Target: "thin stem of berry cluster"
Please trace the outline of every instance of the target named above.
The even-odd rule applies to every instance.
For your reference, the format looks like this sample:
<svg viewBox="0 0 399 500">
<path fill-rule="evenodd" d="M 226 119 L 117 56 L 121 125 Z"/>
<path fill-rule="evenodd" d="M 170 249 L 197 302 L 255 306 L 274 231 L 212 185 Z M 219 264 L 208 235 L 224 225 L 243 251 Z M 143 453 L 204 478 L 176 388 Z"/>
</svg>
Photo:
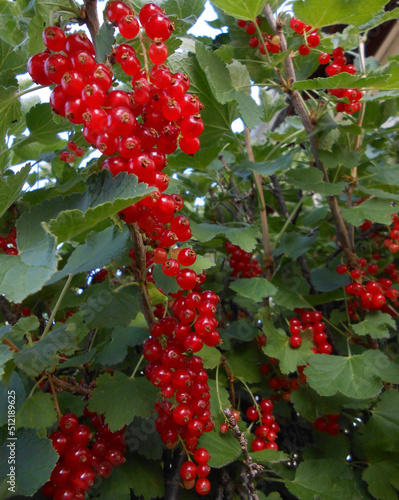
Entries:
<svg viewBox="0 0 399 500">
<path fill-rule="evenodd" d="M 254 180 L 259 199 L 259 206 L 262 229 L 262 237 L 265 254 L 265 260 L 266 278 L 270 281 L 272 277 L 274 264 L 271 248 L 268 224 L 266 207 L 262 184 L 262 178 L 258 173 L 254 172 Z M 255 160 L 252 148 L 249 129 L 245 126 L 244 133 L 245 146 L 248 157 L 251 162 L 254 162 Z"/>
<path fill-rule="evenodd" d="M 318 150 L 318 142 L 314 132 L 314 126 L 306 109 L 301 96 L 297 90 L 293 90 L 292 86 L 296 79 L 295 72 L 291 56 L 285 58 L 285 69 L 287 77 L 287 86 L 286 90 L 292 100 L 297 113 L 300 118 L 308 136 L 313 156 L 315 161 L 314 166 L 323 173 L 323 182 L 329 182 L 328 174 L 324 166 L 319 157 Z M 351 267 L 356 267 L 357 258 L 350 239 L 349 234 L 340 210 L 335 196 L 326 196 L 335 223 L 338 239 L 341 245 Z M 277 22 L 274 17 L 273 12 L 269 4 L 265 4 L 263 12 L 274 33 L 280 36 L 281 49 L 284 51 L 288 49 L 281 23 Z"/>
<path fill-rule="evenodd" d="M 60 409 L 56 393 L 51 373 L 48 377 L 48 379 L 53 397 L 56 410 L 58 419 L 59 421 L 62 417 L 62 413 Z"/>
<path fill-rule="evenodd" d="M 52 326 L 55 317 L 59 308 L 64 297 L 66 292 L 68 289 L 73 277 L 73 274 L 69 274 L 66 282 L 57 301 L 53 310 L 43 333 L 41 337 L 42 339 L 46 337 L 50 330 Z"/>
</svg>

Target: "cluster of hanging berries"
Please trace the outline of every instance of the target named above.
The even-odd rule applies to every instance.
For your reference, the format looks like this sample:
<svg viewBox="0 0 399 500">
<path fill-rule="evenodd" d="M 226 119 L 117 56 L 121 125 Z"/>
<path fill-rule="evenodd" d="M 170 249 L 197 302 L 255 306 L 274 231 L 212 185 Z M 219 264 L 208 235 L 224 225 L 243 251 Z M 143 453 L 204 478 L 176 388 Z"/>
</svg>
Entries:
<svg viewBox="0 0 399 500">
<path fill-rule="evenodd" d="M 392 222 L 393 226 L 391 228 L 389 233 L 389 237 L 385 239 L 383 243 L 386 248 L 392 253 L 394 253 L 398 252 L 399 248 L 399 214 L 395 214 L 393 215 L 392 216 Z"/>
<path fill-rule="evenodd" d="M 5 238 L 1 234 L 0 237 L 0 251 L 9 255 L 18 255 L 17 243 L 16 239 L 17 235 L 17 231 L 16 226 L 9 231 L 9 232 Z"/>
<path fill-rule="evenodd" d="M 344 263 L 337 266 L 336 271 L 339 274 L 349 274 L 353 281 L 349 283 L 345 286 L 345 291 L 350 295 L 355 296 L 353 300 L 348 301 L 348 310 L 349 314 L 352 319 L 359 319 L 356 310 L 360 308 L 370 311 L 378 310 L 396 316 L 396 312 L 387 302 L 387 298 L 392 302 L 392 306 L 397 307 L 399 304 L 398 299 L 399 295 L 399 291 L 392 287 L 393 280 L 385 277 L 381 277 L 374 280 L 370 279 L 366 282 L 362 282 L 363 278 L 368 274 L 372 276 L 381 272 L 380 266 L 376 263 L 370 263 L 363 257 L 358 259 L 357 263 L 359 267 L 350 271 Z M 393 263 L 387 266 L 383 271 L 390 276 L 392 275 L 399 283 L 399 276 L 396 270 L 396 265 Z M 377 261 L 381 259 L 381 255 L 377 253 L 373 255 L 373 260 Z"/>
<path fill-rule="evenodd" d="M 186 489 L 191 489 L 195 486 L 197 493 L 202 496 L 206 495 L 209 493 L 211 486 L 210 481 L 206 478 L 209 475 L 210 469 L 208 462 L 211 457 L 207 449 L 203 448 L 197 448 L 193 454 L 193 458 L 197 465 L 193 461 L 189 460 L 183 463 L 180 469 L 180 475 L 183 481 L 183 484 Z"/>
<path fill-rule="evenodd" d="M 225 246 L 226 251 L 231 255 L 229 262 L 232 269 L 232 276 L 236 278 L 250 278 L 255 277 L 262 274 L 262 269 L 257 259 L 253 258 L 253 253 L 245 251 L 237 245 L 235 245 L 228 241 L 226 241 Z"/>
<path fill-rule="evenodd" d="M 147 65 L 142 69 L 135 51 L 129 44 L 123 43 L 114 48 L 114 57 L 126 74 L 132 77 L 132 92 L 117 90 L 110 91 L 113 75 L 111 70 L 106 64 L 97 64 L 93 45 L 84 33 L 73 33 L 67 36 L 62 29 L 56 26 L 50 26 L 43 31 L 43 38 L 47 51 L 32 56 L 28 63 L 28 71 L 35 82 L 44 85 L 55 85 L 50 97 L 50 103 L 54 112 L 77 124 L 84 124 L 83 135 L 86 141 L 106 155 L 114 155 L 117 151 L 120 155 L 113 158 L 126 161 L 113 166 L 114 172 L 125 171 L 142 175 L 140 180 L 147 182 L 156 177 L 156 172 L 162 169 L 154 163 L 161 163 L 158 154 L 169 154 L 176 150 L 179 143 L 181 150 L 189 154 L 197 152 L 200 146 L 199 136 L 203 130 L 203 123 L 199 114 L 202 105 L 196 97 L 186 93 L 190 84 L 188 77 L 182 73 L 171 74 L 167 66 L 159 63 L 159 52 L 153 50 L 148 53 L 154 65 L 147 73 Z M 147 36 L 157 44 L 168 39 L 174 27 L 156 4 L 146 4 L 140 11 L 139 18 Z M 107 4 L 108 17 L 122 29 L 121 34 L 132 35 L 131 27 L 138 22 L 129 6 L 123 2 L 114 1 Z M 156 144 L 156 158 L 152 158 L 152 150 Z M 128 33 L 121 27 L 129 25 Z"/>
<path fill-rule="evenodd" d="M 332 55 L 326 52 L 321 52 L 318 58 L 321 65 L 326 65 L 325 72 L 328 77 L 344 72 L 355 75 L 357 71 L 354 65 L 348 64 L 345 56 L 345 52 L 340 46 L 333 50 Z M 343 112 L 350 114 L 360 111 L 361 107 L 360 99 L 364 96 L 363 92 L 357 89 L 329 89 L 328 92 L 332 95 L 340 99 L 346 99 L 336 104 L 336 111 Z M 305 43 L 299 46 L 298 51 L 300 55 L 305 56 L 309 54 L 312 48 L 316 47 L 320 44 L 321 38 L 317 30 L 294 17 L 290 21 L 290 27 L 300 35 L 305 36 Z M 345 100 L 349 100 L 349 103 Z"/>
<path fill-rule="evenodd" d="M 253 441 L 251 447 L 254 452 L 260 451 L 266 449 L 278 450 L 278 446 L 276 442 L 278 432 L 280 431 L 280 427 L 276 421 L 272 413 L 273 407 L 273 402 L 269 399 L 263 399 L 258 406 L 250 406 L 246 411 L 246 415 L 249 420 L 257 423 L 254 430 L 256 437 Z"/>
<path fill-rule="evenodd" d="M 340 431 L 340 427 L 337 421 L 341 416 L 338 414 L 327 414 L 326 418 L 322 417 L 317 418 L 314 423 L 315 429 L 321 432 L 325 432 L 332 436 L 338 435 Z"/>
<path fill-rule="evenodd" d="M 65 162 L 68 163 L 73 163 L 76 159 L 77 157 L 81 157 L 84 153 L 84 149 L 77 146 L 75 142 L 74 141 L 70 141 L 67 143 L 67 147 L 68 151 L 64 151 L 60 153 L 60 159 Z"/>
<path fill-rule="evenodd" d="M 237 20 L 237 25 L 245 30 L 247 34 L 252 35 L 249 41 L 249 46 L 255 50 L 258 46 L 260 52 L 264 55 L 270 52 L 275 54 L 281 51 L 280 38 L 279 36 L 273 36 L 269 34 L 262 32 L 262 37 L 261 41 L 256 33 L 257 30 L 254 21 Z M 261 20 L 258 16 L 256 19 L 256 23 L 259 27 L 261 24 Z"/>
<path fill-rule="evenodd" d="M 156 429 L 167 448 L 172 449 L 177 446 L 179 440 L 183 441 L 188 458 L 187 462 L 183 463 L 180 472 L 185 488 L 190 489 L 195 485 L 197 492 L 201 495 L 207 494 L 211 488 L 208 480 L 204 480 L 209 474 L 210 468 L 207 463 L 210 457 L 208 451 L 203 448 L 197 448 L 199 437 L 205 432 L 210 432 L 213 428 L 212 415 L 210 409 L 210 398 L 209 387 L 207 383 L 208 375 L 204 368 L 202 359 L 195 355 L 190 357 L 183 353 L 185 349 L 179 342 L 168 342 L 163 350 L 158 338 L 150 338 L 144 344 L 144 356 L 150 360 L 145 369 L 146 375 L 152 383 L 161 389 L 161 396 L 165 399 L 155 405 L 158 416 L 155 422 Z M 197 467 L 191 460 L 191 455 L 198 464 Z M 174 398 L 174 403 L 166 399 Z M 196 475 L 200 478 L 195 481 Z"/>
<path fill-rule="evenodd" d="M 291 347 L 298 348 L 302 342 L 301 333 L 304 331 L 311 331 L 313 335 L 313 341 L 315 346 L 313 349 L 315 353 L 326 354 L 332 354 L 332 345 L 328 342 L 325 330 L 325 324 L 322 319 L 322 313 L 318 311 L 307 311 L 304 309 L 297 308 L 293 311 L 300 315 L 300 318 L 292 317 L 289 321 L 290 326 L 289 330 L 291 334 L 290 343 Z"/>
<path fill-rule="evenodd" d="M 47 498 L 52 498 L 56 500 L 84 500 L 86 493 L 94 483 L 96 476 L 102 478 L 110 476 L 114 466 L 121 466 L 125 461 L 124 455 L 126 449 L 124 437 L 124 430 L 114 432 L 110 431 L 102 416 L 85 409 L 84 415 L 89 418 L 91 424 L 96 430 L 94 437 L 90 427 L 84 424 L 79 424 L 78 417 L 72 413 L 66 413 L 59 420 L 60 429 L 52 433 L 49 438 L 60 457 L 51 474 L 50 480 L 42 486 L 42 494 Z"/>
<path fill-rule="evenodd" d="M 298 51 L 300 55 L 305 56 L 309 54 L 312 48 L 316 47 L 320 44 L 321 40 L 320 34 L 318 33 L 318 29 L 313 29 L 312 26 L 307 25 L 303 22 L 294 17 L 290 18 L 290 26 L 295 32 L 304 37 L 304 43 L 299 46 Z"/>
</svg>

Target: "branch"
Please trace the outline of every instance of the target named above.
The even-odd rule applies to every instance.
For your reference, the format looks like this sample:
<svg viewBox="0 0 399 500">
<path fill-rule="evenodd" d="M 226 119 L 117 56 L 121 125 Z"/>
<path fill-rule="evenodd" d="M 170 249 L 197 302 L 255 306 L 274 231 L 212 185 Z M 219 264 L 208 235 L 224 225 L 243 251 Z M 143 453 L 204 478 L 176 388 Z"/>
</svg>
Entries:
<svg viewBox="0 0 399 500">
<path fill-rule="evenodd" d="M 12 307 L 11 303 L 7 300 L 5 296 L 1 295 L 0 298 L 0 310 L 8 323 L 13 326 L 17 321 L 17 319 Z"/>
<path fill-rule="evenodd" d="M 139 284 L 139 288 L 141 307 L 146 320 L 149 326 L 155 322 L 156 320 L 154 316 L 150 299 L 148 295 L 147 284 L 145 277 L 147 271 L 146 262 L 146 247 L 145 247 L 142 235 L 136 223 L 131 224 L 127 224 L 130 232 L 130 236 L 134 246 L 136 263 Z"/>
<path fill-rule="evenodd" d="M 270 175 L 270 179 L 273 185 L 273 189 L 270 189 L 271 192 L 275 198 L 276 198 L 280 213 L 287 218 L 289 217 L 289 212 L 288 212 L 285 199 L 281 189 L 280 181 L 279 180 L 275 174 L 271 174 L 273 175 Z"/>
<path fill-rule="evenodd" d="M 7 338 L 3 338 L 2 341 L 3 344 L 7 345 L 10 349 L 12 351 L 16 352 L 20 352 L 20 349 L 11 341 Z"/>
<path fill-rule="evenodd" d="M 94 47 L 96 44 L 96 36 L 99 30 L 99 22 L 97 8 L 97 0 L 84 0 L 84 5 L 82 15 L 83 19 L 89 30 L 92 40 Z"/>
<path fill-rule="evenodd" d="M 73 383 L 69 383 L 65 381 L 60 379 L 54 375 L 48 377 L 51 384 L 51 381 L 58 387 L 63 390 L 69 392 L 76 392 L 85 396 L 87 396 L 91 394 L 91 389 L 87 389 L 76 383 L 76 381 Z"/>
<path fill-rule="evenodd" d="M 269 281 L 271 280 L 274 268 L 274 262 L 271 250 L 269 231 L 268 224 L 266 207 L 263 190 L 261 177 L 258 173 L 254 172 L 254 176 L 255 184 L 259 199 L 259 206 L 262 230 L 262 237 L 265 254 L 265 261 L 266 277 Z M 245 147 L 247 152 L 248 157 L 251 162 L 255 161 L 251 144 L 249 128 L 245 127 L 244 132 Z"/>
<path fill-rule="evenodd" d="M 240 430 L 235 419 L 234 418 L 230 409 L 226 408 L 224 411 L 224 413 L 228 419 L 230 429 L 234 431 L 234 436 L 240 444 L 241 448 L 244 458 L 244 464 L 246 468 L 247 472 L 241 475 L 243 480 L 244 486 L 247 491 L 249 500 L 259 500 L 253 481 L 257 474 L 264 469 L 263 466 L 257 464 L 252 462 L 252 458 L 248 455 L 248 442 L 244 435 Z"/>
<path fill-rule="evenodd" d="M 170 468 L 164 468 L 165 472 L 165 498 L 169 500 L 178 500 L 180 497 L 181 486 L 180 470 L 181 466 L 186 458 L 186 454 L 179 448 L 174 450 L 174 452 L 168 452 L 173 453 L 172 458 L 169 462 Z"/>
<path fill-rule="evenodd" d="M 288 56 L 285 61 L 285 68 L 287 79 L 287 85 L 285 90 L 291 98 L 297 113 L 301 120 L 308 137 L 315 163 L 314 166 L 322 172 L 323 176 L 323 181 L 329 182 L 328 174 L 318 155 L 318 144 L 316 136 L 314 134 L 314 125 L 311 121 L 300 94 L 298 91 L 292 89 L 292 85 L 296 80 L 295 72 L 291 56 Z M 356 267 L 357 260 L 350 237 L 335 196 L 327 196 L 327 201 L 334 219 L 338 239 L 348 260 L 349 266 Z M 281 49 L 283 52 L 288 50 L 287 44 L 283 30 L 283 25 L 274 19 L 273 12 L 269 4 L 266 4 L 262 10 L 268 22 L 274 33 L 280 37 Z"/>
</svg>

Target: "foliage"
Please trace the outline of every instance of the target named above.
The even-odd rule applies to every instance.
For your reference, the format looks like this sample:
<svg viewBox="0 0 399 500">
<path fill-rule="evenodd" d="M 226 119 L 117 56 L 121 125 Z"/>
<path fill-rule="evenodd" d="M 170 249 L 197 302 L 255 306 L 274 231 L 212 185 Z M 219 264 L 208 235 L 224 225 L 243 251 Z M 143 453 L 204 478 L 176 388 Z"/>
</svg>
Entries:
<svg viewBox="0 0 399 500">
<path fill-rule="evenodd" d="M 204 9 L 205 1 L 158 0 L 176 27 L 167 43 L 171 73 L 182 71 L 190 78 L 191 90 L 205 107 L 200 113 L 205 126 L 199 151 L 189 155 L 178 149 L 168 155 L 166 195 L 178 194 L 185 200 L 180 214 L 190 219 L 192 236 L 178 247 L 196 250 L 197 262 L 181 267 L 207 279 L 195 291 L 211 290 L 220 296 L 216 314 L 221 341 L 197 349 L 209 376 L 212 427 L 199 438 L 199 446 L 210 450 L 210 499 L 236 488 L 243 496 L 246 458 L 233 432 L 221 433 L 227 407 L 240 410 L 239 428 L 248 442 L 249 453 L 263 469 L 252 479 L 260 498 L 395 500 L 399 490 L 399 439 L 398 264 L 399 236 L 397 155 L 399 103 L 399 61 L 396 55 L 383 65 L 373 57 L 365 57 L 364 42 L 371 30 L 398 16 L 398 10 L 384 11 L 386 0 L 368 0 L 366 10 L 360 0 L 295 0 L 291 11 L 283 10 L 278 27 L 270 17 L 284 2 L 213 0 L 217 18 L 208 24 L 219 31 L 214 38 L 188 33 Z M 92 412 L 103 415 L 111 433 L 125 429 L 127 461 L 107 478 L 96 481 L 86 498 L 162 499 L 179 489 L 182 499 L 198 498 L 195 489 L 180 489 L 181 443 L 162 444 L 154 414 L 164 396 L 149 375 L 142 354 L 155 320 L 175 314 L 182 288 L 154 257 L 155 237 L 124 221 L 126 210 L 156 190 L 131 172 L 113 173 L 102 166 L 107 157 L 84 141 L 82 126 L 52 113 L 47 94 L 26 72 L 29 57 L 44 50 L 42 30 L 56 20 L 61 27 L 85 25 L 84 13 L 90 2 L 2 0 L 0 24 L 0 322 L 0 472 L 3 479 L 9 472 L 7 437 L 16 436 L 17 462 L 15 491 L 4 479 L 0 484 L 0 499 L 15 493 L 25 498 L 34 495 L 49 479 L 58 457 L 48 436 L 58 428 L 58 414 L 72 412 L 85 424 Z M 131 78 L 122 71 L 111 52 L 124 39 L 106 17 L 96 36 L 98 61 L 114 65 L 114 88 L 132 91 Z M 263 400 L 273 400 L 278 450 L 257 448 L 256 420 L 249 418 L 252 406 L 257 420 Z M 342 47 L 354 71 L 322 76 L 318 55 Z M 298 34 L 289 26 L 292 14 L 319 31 L 322 42 L 305 57 L 297 51 L 313 33 Z M 72 140 L 83 153 L 67 163 L 60 158 Z M 353 111 L 346 89 L 365 92 Z M 6 412 L 9 393 L 15 394 L 16 422 Z M 130 42 L 143 66 L 147 61 L 137 38 Z M 322 27 L 343 24 L 348 27 L 332 34 Z M 261 33 L 265 35 L 254 50 L 247 42 Z M 164 245 L 175 259 L 177 245 Z M 138 13 L 144 1 L 131 2 Z"/>
</svg>

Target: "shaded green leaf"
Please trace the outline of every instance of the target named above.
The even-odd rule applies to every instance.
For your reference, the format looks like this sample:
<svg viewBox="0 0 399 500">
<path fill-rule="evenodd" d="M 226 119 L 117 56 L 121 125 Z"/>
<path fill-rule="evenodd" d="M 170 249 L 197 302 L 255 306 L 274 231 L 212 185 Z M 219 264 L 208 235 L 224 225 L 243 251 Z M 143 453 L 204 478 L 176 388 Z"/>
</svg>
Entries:
<svg viewBox="0 0 399 500">
<path fill-rule="evenodd" d="M 97 62 L 106 62 L 107 56 L 111 53 L 114 42 L 114 33 L 115 27 L 110 23 L 105 23 L 101 25 L 101 26 L 96 36 L 96 56 Z"/>
<path fill-rule="evenodd" d="M 352 327 L 353 331 L 358 335 L 369 335 L 373 338 L 377 339 L 382 338 L 389 337 L 390 333 L 387 327 L 395 328 L 395 323 L 391 316 L 386 313 L 381 313 L 379 310 L 374 312 L 369 312 L 366 316 L 365 320 L 357 324 L 353 324 Z"/>
<path fill-rule="evenodd" d="M 358 226 L 362 224 L 367 219 L 382 224 L 386 224 L 390 222 L 389 215 L 397 212 L 397 208 L 392 205 L 389 200 L 371 198 L 354 207 L 342 209 L 342 215 L 348 223 Z"/>
<path fill-rule="evenodd" d="M 24 403 L 18 412 L 16 418 L 16 425 L 20 427 L 41 429 L 45 431 L 45 429 L 52 426 L 57 420 L 57 416 L 53 399 L 50 393 L 36 392 L 34 395 L 26 399 Z"/>
<path fill-rule="evenodd" d="M 19 120 L 22 115 L 21 110 L 21 104 L 16 95 L 18 91 L 18 88 L 12 86 L 8 87 L 0 86 L 0 112 L 2 117 L 1 121 L 0 132 L 0 141 L 4 142 L 6 134 L 11 124 Z M 1 206 L 2 210 L 4 208 Z"/>
<path fill-rule="evenodd" d="M 234 0 L 212 0 L 212 3 L 219 7 L 227 14 L 239 19 L 254 20 L 256 16 L 260 13 L 263 7 L 264 3 L 260 0 L 250 0 L 243 2 L 238 2 Z"/>
<path fill-rule="evenodd" d="M 362 0 L 334 0 L 334 2 L 315 0 L 295 0 L 293 7 L 295 16 L 315 28 L 319 28 L 325 26 L 329 26 L 337 24 L 349 24 L 360 25 L 367 22 L 375 16 L 386 4 L 386 0 L 370 0 L 367 5 L 367 9 L 365 9 Z"/>
<path fill-rule="evenodd" d="M 154 402 L 156 401 L 159 389 L 151 384 L 146 378 L 136 378 L 132 379 L 120 372 L 116 372 L 113 376 L 106 374 L 100 375 L 97 380 L 96 388 L 93 392 L 89 404 L 89 410 L 105 414 L 105 420 L 112 432 L 118 430 L 131 423 L 135 416 L 144 418 L 150 416 L 153 410 Z"/>
<path fill-rule="evenodd" d="M 275 295 L 277 292 L 277 288 L 271 283 L 267 280 L 263 278 L 255 278 L 245 278 L 238 280 L 231 284 L 230 283 L 230 288 L 237 293 L 242 296 L 253 300 L 256 302 L 261 302 L 264 298 Z"/>
</svg>

